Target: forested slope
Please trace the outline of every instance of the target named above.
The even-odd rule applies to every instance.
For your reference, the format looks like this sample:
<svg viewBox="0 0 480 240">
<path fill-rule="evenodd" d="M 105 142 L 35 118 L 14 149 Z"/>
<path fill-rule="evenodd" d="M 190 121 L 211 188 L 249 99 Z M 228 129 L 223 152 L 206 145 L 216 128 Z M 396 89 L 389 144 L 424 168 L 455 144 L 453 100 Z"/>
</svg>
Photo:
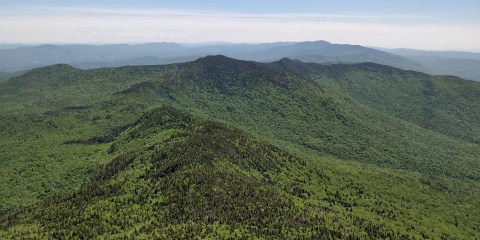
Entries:
<svg viewBox="0 0 480 240">
<path fill-rule="evenodd" d="M 33 70 L 0 84 L 0 133 L 3 137 L 0 141 L 0 209 L 4 236 L 12 236 L 17 230 L 26 236 L 87 234 L 87 226 L 81 226 L 89 219 L 97 219 L 98 233 L 130 235 L 140 231 L 149 236 L 160 235 L 169 229 L 178 234 L 198 234 L 204 236 L 232 235 L 287 236 L 280 226 L 288 228 L 300 237 L 379 236 L 439 238 L 443 236 L 470 239 L 477 236 L 479 225 L 480 147 L 478 143 L 479 83 L 448 77 L 432 76 L 370 63 L 321 65 L 283 59 L 272 63 L 260 63 L 237 60 L 220 56 L 209 56 L 189 63 L 158 66 L 144 66 L 82 70 L 66 65 L 57 65 Z M 235 208 L 238 204 L 227 204 L 231 192 L 224 192 L 227 196 L 205 193 L 218 181 L 230 187 L 259 188 L 266 191 L 244 194 L 260 199 L 268 195 L 277 196 L 276 208 L 283 216 L 257 217 L 273 225 L 260 229 L 268 224 L 246 219 L 227 218 L 215 210 L 210 211 L 211 222 L 182 211 L 179 226 L 161 225 L 170 220 L 160 216 L 132 217 L 129 230 L 109 226 L 118 218 L 111 211 L 149 212 L 153 209 L 131 209 L 131 203 L 137 201 L 165 211 L 174 207 L 167 204 L 160 206 L 131 196 L 154 197 L 150 191 L 175 193 L 165 185 L 168 178 L 176 183 L 192 201 L 208 198 L 218 199 L 222 204 L 205 203 L 208 210 L 223 205 Z M 181 183 L 187 174 L 194 174 L 198 178 L 197 167 L 213 174 L 198 183 L 198 197 L 184 191 L 190 183 Z M 169 162 L 182 169 L 177 177 L 159 176 L 150 179 L 151 168 L 160 169 Z M 78 216 L 62 230 L 59 211 Z M 87 206 L 99 212 L 98 216 L 82 215 Z M 262 212 L 261 207 L 253 209 L 239 208 L 239 213 Z M 255 163 L 281 165 L 272 169 L 259 168 Z M 173 153 L 171 149 L 182 148 L 186 143 L 194 149 Z M 164 161 L 157 161 L 161 151 L 171 151 Z M 215 156 L 203 160 L 181 154 Z M 165 105 L 173 106 L 184 111 L 168 108 L 155 109 Z M 195 146 L 200 138 L 208 147 Z M 87 200 L 80 197 L 86 192 L 93 194 Z M 246 143 L 241 150 L 235 145 L 238 141 Z M 119 168 L 112 173 L 107 173 L 111 167 Z M 165 229 L 154 234 L 152 228 Z M 317 224 L 318 218 L 323 219 L 324 224 Z M 120 200 L 125 193 L 129 200 Z M 261 151 L 258 146 L 269 146 Z M 164 201 L 167 196 L 157 196 Z"/>
<path fill-rule="evenodd" d="M 119 154 L 102 167 L 90 174 L 91 181 L 74 192 L 54 197 L 33 205 L 0 215 L 0 237 L 20 239 L 25 238 L 126 238 L 131 237 L 156 238 L 232 237 L 239 238 L 261 237 L 266 238 L 304 238 L 347 239 L 368 238 L 413 239 L 417 237 L 451 237 L 457 231 L 443 222 L 419 219 L 417 213 L 428 212 L 422 209 L 412 210 L 401 204 L 401 199 L 381 197 L 374 189 L 368 189 L 363 185 L 333 174 L 317 164 L 297 157 L 241 131 L 216 122 L 206 121 L 170 107 L 163 107 L 149 112 L 120 134 L 112 144 L 108 152 Z M 449 231 L 427 225 L 432 221 Z M 465 232 L 465 237 L 473 232 Z"/>
</svg>

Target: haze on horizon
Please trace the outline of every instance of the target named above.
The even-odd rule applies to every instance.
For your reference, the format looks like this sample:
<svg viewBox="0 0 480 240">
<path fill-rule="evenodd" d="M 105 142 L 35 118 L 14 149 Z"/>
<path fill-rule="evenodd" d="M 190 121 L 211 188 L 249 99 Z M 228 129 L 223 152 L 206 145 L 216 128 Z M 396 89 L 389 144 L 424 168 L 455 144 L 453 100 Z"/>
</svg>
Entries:
<svg viewBox="0 0 480 240">
<path fill-rule="evenodd" d="M 336 43 L 343 43 L 390 48 L 409 48 L 429 50 L 449 50 L 480 51 L 480 1 L 462 0 L 452 2 L 401 0 L 384 1 L 378 0 L 357 1 L 349 0 L 333 2 L 304 0 L 298 1 L 255 1 L 251 0 L 238 2 L 208 0 L 204 1 L 187 0 L 179 1 L 150 1 L 114 0 L 98 1 L 89 0 L 74 4 L 57 0 L 36 1 L 30 0 L 8 1 L 0 3 L 0 43 L 20 43 L 29 44 L 52 43 L 133 43 L 156 42 L 200 43 L 213 42 L 252 43 L 289 41 L 305 41 L 324 40 Z"/>
</svg>

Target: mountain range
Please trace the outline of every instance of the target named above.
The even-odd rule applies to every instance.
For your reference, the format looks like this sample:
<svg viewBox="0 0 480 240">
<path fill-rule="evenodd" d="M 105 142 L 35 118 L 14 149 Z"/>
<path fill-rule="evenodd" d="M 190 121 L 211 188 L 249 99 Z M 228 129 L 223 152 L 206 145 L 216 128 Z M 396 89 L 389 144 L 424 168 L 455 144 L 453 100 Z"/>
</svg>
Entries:
<svg viewBox="0 0 480 240">
<path fill-rule="evenodd" d="M 479 237 L 480 155 L 480 83 L 450 76 L 436 76 L 375 63 L 308 63 L 288 58 L 267 62 L 247 61 L 217 55 L 203 57 L 188 62 L 164 65 L 130 66 L 84 70 L 65 64 L 37 68 L 0 83 L 0 177 L 0 238 L 177 238 L 195 238 L 370 239 L 474 239 Z M 317 45 L 328 57 L 326 48 L 344 48 L 324 42 L 298 44 L 280 43 L 274 47 L 299 52 L 298 48 L 316 51 Z M 343 55 L 364 54 L 364 47 L 349 46 Z M 264 50 L 265 61 L 276 54 L 276 50 Z M 398 57 L 375 50 L 371 56 Z M 247 45 L 239 47 L 238 53 L 247 54 Z M 330 57 L 339 57 L 338 50 L 332 50 Z"/>
<path fill-rule="evenodd" d="M 21 71 L 54 64 L 69 64 L 78 68 L 87 69 L 105 67 L 116 67 L 130 65 L 153 65 L 175 63 L 191 61 L 206 55 L 223 55 L 238 59 L 265 62 L 275 61 L 285 57 L 296 59 L 306 62 L 323 63 L 355 63 L 370 62 L 392 66 L 403 69 L 419 71 L 431 74 L 451 75 L 473 80 L 480 81 L 480 54 L 464 52 L 434 52 L 403 49 L 379 49 L 366 47 L 358 45 L 340 44 L 334 44 L 324 41 L 316 41 L 314 42 L 288 42 L 253 44 L 207 44 L 203 45 L 168 43 L 90 45 L 50 45 L 28 46 L 14 46 L 4 49 L 0 49 L 0 71 L 7 72 Z"/>
</svg>

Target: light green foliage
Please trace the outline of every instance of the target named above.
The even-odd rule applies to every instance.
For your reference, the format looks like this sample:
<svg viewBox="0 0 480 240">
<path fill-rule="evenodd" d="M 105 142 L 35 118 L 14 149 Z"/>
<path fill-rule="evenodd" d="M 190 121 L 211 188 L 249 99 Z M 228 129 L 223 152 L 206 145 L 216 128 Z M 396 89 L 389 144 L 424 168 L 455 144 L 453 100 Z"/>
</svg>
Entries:
<svg viewBox="0 0 480 240">
<path fill-rule="evenodd" d="M 218 123 L 202 120 L 172 108 L 165 107 L 147 113 L 112 143 L 118 145 L 118 149 L 131 149 L 118 152 L 118 156 L 91 175 L 91 182 L 70 194 L 62 195 L 6 214 L 0 217 L 1 226 L 0 237 L 28 238 L 32 237 L 61 238 L 101 238 L 106 237 L 127 238 L 132 236 L 150 238 L 237 237 L 288 238 L 402 238 L 406 239 L 418 237 L 434 238 L 460 236 L 474 236 L 475 232 L 463 225 L 463 219 L 476 221 L 477 215 L 462 216 L 456 215 L 443 219 L 434 218 L 439 214 L 452 211 L 442 206 L 453 204 L 435 196 L 437 192 L 424 185 L 417 186 L 419 175 L 394 171 L 387 171 L 364 165 L 337 163 L 334 168 L 328 165 L 338 161 L 326 158 L 302 159 L 238 130 Z"/>
</svg>

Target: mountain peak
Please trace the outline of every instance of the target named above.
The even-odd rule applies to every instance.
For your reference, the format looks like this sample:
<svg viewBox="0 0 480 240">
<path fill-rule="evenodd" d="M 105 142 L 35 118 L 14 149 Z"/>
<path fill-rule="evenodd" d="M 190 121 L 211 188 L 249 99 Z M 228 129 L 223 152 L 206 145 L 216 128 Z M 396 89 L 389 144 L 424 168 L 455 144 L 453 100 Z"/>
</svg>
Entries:
<svg viewBox="0 0 480 240">
<path fill-rule="evenodd" d="M 207 72 L 215 73 L 219 73 L 223 71 L 233 71 L 246 72 L 255 71 L 260 63 L 255 62 L 251 61 L 240 60 L 224 56 L 225 55 L 208 55 L 198 59 L 194 61 L 186 64 L 192 64 L 200 66 Z"/>
<path fill-rule="evenodd" d="M 24 73 L 22 78 L 14 82 L 15 86 L 31 87 L 35 86 L 38 87 L 41 85 L 49 85 L 54 86 L 71 84 L 73 80 L 70 78 L 64 77 L 71 73 L 83 71 L 72 66 L 67 64 L 56 64 L 50 66 L 42 67 L 30 70 Z"/>
<path fill-rule="evenodd" d="M 300 62 L 301 61 L 290 59 L 292 58 L 285 57 L 283 58 L 282 58 L 279 60 L 277 61 L 283 63 Z"/>
<path fill-rule="evenodd" d="M 224 56 L 225 55 L 207 55 L 207 56 L 199 58 L 193 62 L 210 62 L 214 63 L 227 62 L 239 62 L 242 60 L 239 60 Z"/>
<path fill-rule="evenodd" d="M 274 62 L 272 62 L 272 67 L 273 65 L 276 69 L 283 70 L 301 75 L 305 74 L 310 73 L 314 70 L 312 67 L 305 63 L 299 60 L 295 59 L 295 60 L 288 58 L 283 58 L 278 61 Z"/>
<path fill-rule="evenodd" d="M 32 73 L 39 74 L 37 73 L 48 72 L 60 72 L 69 71 L 80 70 L 68 64 L 55 64 L 53 65 L 47 66 L 34 69 L 27 72 L 27 74 Z"/>
<path fill-rule="evenodd" d="M 330 45 L 333 44 L 329 42 L 324 40 L 316 40 L 318 41 L 313 41 L 313 43 L 320 44 L 326 44 Z"/>
<path fill-rule="evenodd" d="M 322 40 L 318 40 L 320 41 L 311 41 L 301 42 L 296 45 L 301 46 L 315 47 L 318 48 L 325 47 L 333 45 L 332 43 Z"/>
<path fill-rule="evenodd" d="M 186 74 L 185 78 L 198 84 L 212 88 L 218 89 L 222 92 L 232 92 L 237 91 L 234 89 L 255 85 L 261 82 L 269 82 L 283 86 L 286 86 L 285 79 L 282 77 L 281 72 L 271 67 L 266 63 L 260 63 L 251 61 L 239 60 L 220 55 L 210 55 L 198 59 L 192 62 L 181 64 L 182 68 L 189 69 L 183 73 Z"/>
</svg>

